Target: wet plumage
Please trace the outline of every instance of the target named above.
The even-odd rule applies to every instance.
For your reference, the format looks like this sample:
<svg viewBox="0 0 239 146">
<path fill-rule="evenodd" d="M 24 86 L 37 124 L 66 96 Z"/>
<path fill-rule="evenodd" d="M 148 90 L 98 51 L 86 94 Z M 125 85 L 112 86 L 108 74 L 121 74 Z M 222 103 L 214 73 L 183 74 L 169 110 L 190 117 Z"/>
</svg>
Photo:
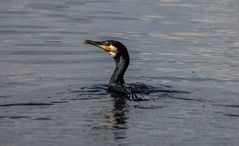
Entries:
<svg viewBox="0 0 239 146">
<path fill-rule="evenodd" d="M 87 40 L 83 43 L 92 45 L 98 47 L 102 49 L 107 53 L 112 56 L 112 57 L 115 61 L 115 68 L 112 75 L 111 76 L 108 86 L 108 92 L 109 92 L 114 96 L 125 96 L 133 98 L 137 98 L 138 95 L 142 95 L 149 94 L 150 92 L 148 87 L 144 84 L 139 83 L 131 84 L 126 84 L 124 80 L 124 75 L 127 69 L 130 62 L 130 57 L 127 48 L 120 42 L 112 40 L 102 41 L 97 41 Z"/>
</svg>

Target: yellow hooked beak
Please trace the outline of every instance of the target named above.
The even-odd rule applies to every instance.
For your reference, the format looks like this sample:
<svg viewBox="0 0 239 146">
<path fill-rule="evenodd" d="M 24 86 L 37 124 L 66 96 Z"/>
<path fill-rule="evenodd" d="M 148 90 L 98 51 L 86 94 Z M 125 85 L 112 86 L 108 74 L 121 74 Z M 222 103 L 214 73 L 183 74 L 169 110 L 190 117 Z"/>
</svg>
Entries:
<svg viewBox="0 0 239 146">
<path fill-rule="evenodd" d="M 86 40 L 85 39 L 84 44 L 89 44 L 100 48 L 107 52 L 111 52 L 112 50 L 113 49 L 109 46 L 112 45 L 110 43 L 106 41 L 107 42 L 102 41 L 104 42 L 98 41 Z"/>
<path fill-rule="evenodd" d="M 98 47 L 102 49 L 110 55 L 110 56 L 115 57 L 118 51 L 118 49 L 111 44 L 110 41 L 98 41 L 86 40 L 85 39 L 84 44 L 88 44 Z"/>
</svg>

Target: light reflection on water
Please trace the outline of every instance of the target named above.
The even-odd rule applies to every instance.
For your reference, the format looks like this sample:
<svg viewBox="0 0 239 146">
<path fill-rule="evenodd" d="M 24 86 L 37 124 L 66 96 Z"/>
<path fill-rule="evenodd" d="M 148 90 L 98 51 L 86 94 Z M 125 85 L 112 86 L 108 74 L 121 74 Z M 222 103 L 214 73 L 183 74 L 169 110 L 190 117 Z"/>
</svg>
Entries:
<svg viewBox="0 0 239 146">
<path fill-rule="evenodd" d="M 238 97 L 239 77 L 238 43 L 239 33 L 238 20 L 239 3 L 235 0 L 202 1 L 156 0 L 145 1 L 141 0 L 123 1 L 87 1 L 65 0 L 54 1 L 18 0 L 2 0 L 0 7 L 0 103 L 1 144 L 6 145 L 133 145 L 238 145 L 239 119 Z M 115 100 L 108 95 L 102 85 L 107 84 L 114 65 L 112 59 L 101 51 L 83 44 L 84 39 L 93 39 L 97 40 L 114 39 L 122 42 L 128 47 L 132 61 L 125 78 L 127 82 L 142 82 L 156 87 L 167 84 L 169 88 L 181 91 L 187 91 L 191 94 L 170 94 L 163 93 L 157 96 L 157 100 L 152 100 L 139 102 L 119 100 Z M 84 87 L 92 89 L 86 91 Z"/>
</svg>

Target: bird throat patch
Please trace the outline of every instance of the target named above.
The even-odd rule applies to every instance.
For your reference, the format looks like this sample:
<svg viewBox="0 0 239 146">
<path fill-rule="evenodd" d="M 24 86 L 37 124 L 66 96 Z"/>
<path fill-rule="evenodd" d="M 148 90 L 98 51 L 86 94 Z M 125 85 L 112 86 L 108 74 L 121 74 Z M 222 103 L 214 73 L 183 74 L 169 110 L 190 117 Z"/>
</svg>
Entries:
<svg viewBox="0 0 239 146">
<path fill-rule="evenodd" d="M 118 52 L 118 50 L 115 46 L 111 45 L 109 46 L 111 49 L 110 53 L 109 51 L 108 53 L 113 57 L 115 57 Z"/>
<path fill-rule="evenodd" d="M 111 45 L 107 46 L 108 45 L 103 45 L 99 47 L 101 48 L 108 53 L 111 57 L 115 57 L 118 51 L 118 50 L 115 46 Z"/>
<path fill-rule="evenodd" d="M 104 51 L 109 52 L 112 50 L 110 46 L 103 46 L 104 50 Z"/>
</svg>

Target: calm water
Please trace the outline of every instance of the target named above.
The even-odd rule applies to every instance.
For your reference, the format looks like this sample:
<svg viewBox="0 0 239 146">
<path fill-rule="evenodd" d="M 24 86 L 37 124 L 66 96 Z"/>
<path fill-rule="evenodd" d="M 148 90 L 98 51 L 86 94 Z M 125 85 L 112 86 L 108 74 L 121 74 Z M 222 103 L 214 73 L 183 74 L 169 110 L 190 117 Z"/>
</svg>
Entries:
<svg viewBox="0 0 239 146">
<path fill-rule="evenodd" d="M 227 145 L 234 146 L 239 145 L 239 57 L 239 0 L 233 0 L 147 0 L 133 0 L 129 1 L 123 0 L 51 0 L 1 0 L 0 13 L 0 146 L 18 146 L 22 145 L 41 146 L 64 146 L 68 145 L 95 146 L 120 146 L 127 145 L 138 146 L 142 145 L 187 146 L 206 145 L 223 146 Z M 125 80 L 129 83 L 142 82 L 156 87 L 164 85 L 173 90 L 191 92 L 188 94 L 177 93 L 171 94 L 157 93 L 152 100 L 139 102 L 133 101 L 116 101 L 101 88 L 108 83 L 114 64 L 111 57 L 100 50 L 83 44 L 84 39 L 102 40 L 113 39 L 123 42 L 128 48 L 131 58 L 131 64 L 126 74 Z"/>
</svg>

